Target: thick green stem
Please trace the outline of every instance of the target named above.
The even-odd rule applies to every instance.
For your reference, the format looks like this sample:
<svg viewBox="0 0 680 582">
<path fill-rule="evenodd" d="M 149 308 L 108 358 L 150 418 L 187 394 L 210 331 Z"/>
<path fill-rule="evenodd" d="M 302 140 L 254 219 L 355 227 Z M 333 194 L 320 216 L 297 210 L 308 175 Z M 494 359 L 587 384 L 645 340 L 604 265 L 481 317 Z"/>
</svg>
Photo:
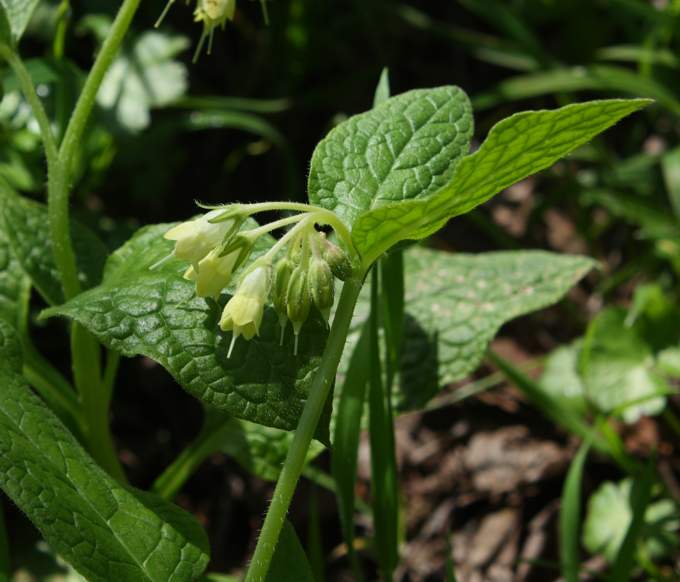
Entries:
<svg viewBox="0 0 680 582">
<path fill-rule="evenodd" d="M 87 79 L 65 132 L 56 163 L 51 165 L 48 175 L 48 213 L 53 254 L 61 277 L 65 298 L 70 299 L 79 293 L 81 289 L 70 235 L 69 214 L 70 175 L 86 125 L 93 108 L 98 90 L 105 75 L 117 53 L 141 0 L 124 0 L 107 38 L 103 44 Z M 100 350 L 96 340 L 77 324 L 72 329 L 72 362 L 76 387 L 80 393 L 88 446 L 95 459 L 116 478 L 124 480 L 124 475 L 116 454 L 109 430 L 108 413 L 108 400 L 101 377 Z"/>
<path fill-rule="evenodd" d="M 345 344 L 356 302 L 362 285 L 361 280 L 353 278 L 345 282 L 321 364 L 315 376 L 298 426 L 271 501 L 246 578 L 246 582 L 263 582 L 266 577 L 291 500 L 304 465 L 306 454 L 316 429 L 322 411 L 329 394 Z"/>
<path fill-rule="evenodd" d="M 140 0 L 124 0 L 105 40 L 90 71 L 67 128 L 59 151 L 61 161 L 67 165 L 67 173 L 70 172 L 73 159 L 80 146 L 80 141 L 95 103 L 96 96 L 103 80 L 117 53 L 139 5 Z"/>
</svg>

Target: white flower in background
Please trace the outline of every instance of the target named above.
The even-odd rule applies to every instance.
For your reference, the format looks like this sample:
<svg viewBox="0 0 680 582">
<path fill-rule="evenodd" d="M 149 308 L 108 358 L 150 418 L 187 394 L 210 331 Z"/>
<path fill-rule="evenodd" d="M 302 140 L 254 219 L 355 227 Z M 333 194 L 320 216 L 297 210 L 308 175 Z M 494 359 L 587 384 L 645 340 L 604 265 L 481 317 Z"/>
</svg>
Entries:
<svg viewBox="0 0 680 582">
<path fill-rule="evenodd" d="M 236 291 L 223 310 L 219 325 L 223 331 L 232 331 L 233 335 L 228 355 L 230 357 L 237 338 L 242 336 L 249 340 L 258 335 L 263 315 L 266 300 L 269 294 L 271 283 L 271 263 L 256 263 L 254 267 L 245 274 Z"/>
<path fill-rule="evenodd" d="M 163 237 L 176 242 L 173 255 L 177 258 L 191 263 L 195 271 L 200 271 L 200 262 L 207 254 L 224 240 L 239 225 L 236 216 L 220 222 L 210 222 L 225 213 L 221 208 L 207 213 L 196 219 L 184 222 L 172 228 Z"/>
</svg>

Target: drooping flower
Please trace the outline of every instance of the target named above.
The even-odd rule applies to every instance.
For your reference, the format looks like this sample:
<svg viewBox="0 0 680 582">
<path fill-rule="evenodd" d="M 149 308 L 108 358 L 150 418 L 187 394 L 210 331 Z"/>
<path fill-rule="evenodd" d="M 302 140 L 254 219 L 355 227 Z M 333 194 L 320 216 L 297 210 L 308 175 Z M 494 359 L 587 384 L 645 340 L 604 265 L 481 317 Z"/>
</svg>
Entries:
<svg viewBox="0 0 680 582">
<path fill-rule="evenodd" d="M 179 259 L 189 262 L 197 272 L 200 268 L 199 263 L 207 254 L 238 228 L 241 220 L 236 216 L 231 216 L 220 222 L 212 222 L 226 213 L 222 208 L 207 213 L 196 219 L 184 222 L 172 228 L 164 234 L 164 238 L 175 241 L 174 256 Z"/>
<path fill-rule="evenodd" d="M 220 257 L 219 247 L 212 250 L 198 263 L 198 267 L 191 266 L 184 274 L 185 279 L 196 281 L 196 294 L 201 297 L 211 297 L 216 299 L 224 288 L 228 285 L 234 272 L 238 266 L 241 250 L 237 248 Z"/>
<path fill-rule="evenodd" d="M 198 0 L 197 8 L 194 13 L 195 22 L 203 22 L 203 31 L 194 55 L 194 62 L 198 59 L 206 39 L 208 39 L 208 46 L 207 53 L 211 54 L 214 32 L 215 28 L 220 27 L 224 28 L 227 20 L 233 20 L 236 6 L 236 0 Z"/>
<path fill-rule="evenodd" d="M 271 286 L 271 262 L 256 262 L 252 268 L 244 275 L 234 295 L 228 302 L 223 311 L 219 324 L 222 331 L 233 331 L 231 344 L 228 353 L 228 358 L 231 355 L 236 339 L 242 335 L 249 340 L 259 333 L 265 305 Z"/>
</svg>

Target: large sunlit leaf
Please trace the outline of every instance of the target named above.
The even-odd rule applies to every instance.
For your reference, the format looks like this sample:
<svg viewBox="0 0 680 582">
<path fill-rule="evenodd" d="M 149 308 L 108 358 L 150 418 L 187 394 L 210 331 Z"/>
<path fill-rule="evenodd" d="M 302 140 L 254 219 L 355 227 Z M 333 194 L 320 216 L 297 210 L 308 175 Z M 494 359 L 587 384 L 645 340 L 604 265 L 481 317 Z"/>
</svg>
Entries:
<svg viewBox="0 0 680 582">
<path fill-rule="evenodd" d="M 451 218 L 467 212 L 518 181 L 546 168 L 629 114 L 649 104 L 649 100 L 637 99 L 633 100 L 605 100 L 569 105 L 556 110 L 532 111 L 519 113 L 507 118 L 495 125 L 478 151 L 462 159 L 457 165 L 450 180 L 436 192 L 426 198 L 391 203 L 361 214 L 353 224 L 352 236 L 365 265 L 369 265 L 385 251 L 401 240 L 423 238 L 437 231 Z"/>
<path fill-rule="evenodd" d="M 312 158 L 308 187 L 310 202 L 335 211 L 349 226 L 364 212 L 392 202 L 424 197 L 433 193 L 449 182 L 460 158 L 467 153 L 473 125 L 472 114 L 468 98 L 459 87 L 446 86 L 433 89 L 421 89 L 410 91 L 387 100 L 367 112 L 353 116 L 333 129 L 317 146 Z"/>
<path fill-rule="evenodd" d="M 405 251 L 406 314 L 401 364 L 398 406 L 404 410 L 423 406 L 443 385 L 463 378 L 478 366 L 490 342 L 504 323 L 512 319 L 545 307 L 559 300 L 595 264 L 590 258 L 537 251 L 498 252 L 475 255 L 455 254 L 414 247 Z M 353 322 L 352 343 L 357 341 L 359 328 L 368 315 L 368 293 L 363 292 Z"/>
<path fill-rule="evenodd" d="M 190 580 L 200 575 L 208 561 L 208 544 L 206 534 L 189 514 L 151 494 L 124 487 L 98 467 L 50 410 L 30 391 L 21 375 L 21 353 L 19 343 L 11 326 L 0 320 L 0 377 L 3 387 L 0 393 L 0 487 L 27 514 L 54 550 L 73 565 L 80 573 L 93 582 L 117 580 L 179 581 Z"/>
<path fill-rule="evenodd" d="M 271 307 L 265 310 L 259 337 L 237 341 L 231 359 L 227 355 L 232 333 L 219 330 L 218 323 L 221 312 L 229 297 L 224 293 L 217 302 L 195 296 L 194 283 L 181 278 L 187 264 L 173 259 L 153 271 L 148 268 L 172 252 L 172 243 L 163 239 L 163 234 L 173 225 L 157 225 L 144 228 L 111 256 L 106 266 L 103 284 L 48 312 L 73 318 L 95 335 L 102 343 L 128 356 L 144 355 L 158 361 L 190 393 L 208 404 L 239 418 L 270 426 L 289 430 L 295 428 L 304 404 L 311 380 L 320 360 L 327 334 L 326 324 L 318 314 L 313 314 L 303 327 L 300 335 L 298 355 L 293 356 L 293 335 L 289 327 L 283 345 L 279 345 L 280 329 L 277 316 Z M 265 251 L 273 239 L 262 236 L 253 258 Z M 327 419 L 320 424 L 320 438 L 327 440 Z"/>
<path fill-rule="evenodd" d="M 131 47 L 123 51 L 114 62 L 103 81 L 97 97 L 99 105 L 106 110 L 112 111 L 121 125 L 132 132 L 146 128 L 150 122 L 150 112 L 152 108 L 165 106 L 182 96 L 187 89 L 187 69 L 181 62 L 174 60 L 175 56 L 187 48 L 189 44 L 188 38 L 181 36 L 172 36 L 156 31 L 148 31 L 143 33 L 136 39 Z"/>
<path fill-rule="evenodd" d="M 58 304 L 63 302 L 63 292 L 57 267 L 53 257 L 47 210 L 45 205 L 8 193 L 1 193 L 0 198 L 0 221 L 11 243 L 12 250 L 26 273 L 30 276 L 34 285 L 49 304 Z M 107 248 L 92 231 L 75 220 L 71 220 L 71 235 L 79 271 L 79 279 L 83 288 L 91 287 L 100 281 L 107 254 Z"/>
</svg>

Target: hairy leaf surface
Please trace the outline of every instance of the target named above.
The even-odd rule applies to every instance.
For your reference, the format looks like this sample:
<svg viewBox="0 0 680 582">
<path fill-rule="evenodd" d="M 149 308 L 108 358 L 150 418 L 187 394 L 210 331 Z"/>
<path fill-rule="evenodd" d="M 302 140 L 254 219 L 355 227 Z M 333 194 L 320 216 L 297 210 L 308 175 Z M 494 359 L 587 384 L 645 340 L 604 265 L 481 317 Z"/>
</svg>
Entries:
<svg viewBox="0 0 680 582">
<path fill-rule="evenodd" d="M 204 532 L 190 515 L 150 494 L 123 487 L 94 463 L 71 434 L 52 413 L 29 389 L 20 374 L 21 360 L 20 346 L 11 326 L 0 320 L 0 376 L 3 386 L 0 396 L 0 485 L 7 494 L 30 518 L 53 548 L 90 581 L 185 581 L 199 576 L 208 562 L 208 543 Z"/>
<path fill-rule="evenodd" d="M 435 193 L 425 198 L 392 203 L 361 214 L 353 224 L 352 235 L 356 246 L 367 266 L 393 245 L 402 240 L 423 238 L 437 231 L 451 218 L 467 212 L 518 181 L 550 166 L 558 160 L 631 113 L 649 104 L 649 99 L 630 100 L 603 100 L 570 105 L 554 110 L 522 112 L 507 118 L 495 125 L 478 151 L 462 159 L 446 184 Z"/>
<path fill-rule="evenodd" d="M 289 430 L 295 428 L 306 398 L 308 387 L 320 360 L 327 334 L 326 323 L 316 314 L 306 322 L 300 335 L 298 356 L 293 356 L 293 334 L 289 327 L 282 346 L 279 345 L 279 324 L 274 309 L 266 309 L 258 338 L 237 341 L 231 358 L 226 357 L 232 333 L 219 330 L 218 323 L 221 312 L 230 296 L 223 294 L 217 302 L 195 296 L 194 283 L 181 278 L 187 264 L 172 259 L 153 271 L 149 267 L 170 253 L 174 245 L 161 237 L 173 225 L 157 225 L 141 229 L 135 236 L 112 255 L 107 264 L 103 284 L 82 294 L 62 306 L 47 311 L 49 315 L 65 315 L 78 321 L 106 345 L 129 356 L 144 354 L 162 364 L 188 392 L 209 404 L 239 418 L 266 425 Z M 273 239 L 263 236 L 253 256 L 257 257 L 268 248 Z M 327 419 L 320 424 L 320 439 L 327 441 Z"/>
<path fill-rule="evenodd" d="M 12 249 L 24 270 L 31 278 L 34 285 L 47 302 L 53 305 L 62 303 L 64 298 L 58 270 L 53 257 L 46 206 L 22 197 L 5 193 L 0 200 L 0 207 L 5 231 L 11 243 Z M 92 231 L 76 221 L 71 220 L 71 235 L 78 266 L 81 285 L 86 289 L 100 282 L 107 253 L 106 247 Z"/>
<path fill-rule="evenodd" d="M 478 366 L 489 343 L 503 324 L 512 319 L 545 307 L 559 300 L 595 263 L 589 258 L 538 251 L 496 252 L 476 255 L 454 254 L 414 247 L 405 251 L 406 313 L 400 375 L 401 379 L 397 404 L 402 410 L 422 407 L 443 385 L 463 378 Z M 368 294 L 363 292 L 354 318 L 352 343 L 357 340 L 359 327 L 368 315 Z"/>
<path fill-rule="evenodd" d="M 349 226 L 367 210 L 395 202 L 428 196 L 449 182 L 460 158 L 467 153 L 473 126 L 472 113 L 468 98 L 460 88 L 452 86 L 413 90 L 384 101 L 369 111 L 352 117 L 335 128 L 318 145 L 312 157 L 308 188 L 311 202 L 335 211 Z"/>
</svg>

